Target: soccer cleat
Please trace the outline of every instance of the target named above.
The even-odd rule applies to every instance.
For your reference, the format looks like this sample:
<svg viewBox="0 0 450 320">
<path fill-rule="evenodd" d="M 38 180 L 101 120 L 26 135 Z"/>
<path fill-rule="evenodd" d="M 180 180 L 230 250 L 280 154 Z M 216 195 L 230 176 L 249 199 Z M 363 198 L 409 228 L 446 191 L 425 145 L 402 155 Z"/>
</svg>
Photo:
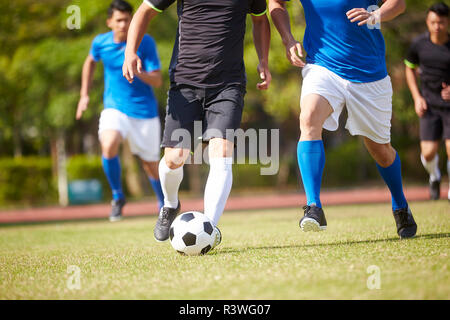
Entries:
<svg viewBox="0 0 450 320">
<path fill-rule="evenodd" d="M 122 210 L 126 202 L 124 198 L 120 199 L 111 201 L 112 209 L 109 218 L 110 221 L 113 222 L 120 221 L 122 218 Z"/>
<path fill-rule="evenodd" d="M 440 180 L 438 180 L 430 182 L 429 191 L 430 189 L 430 199 L 433 200 L 438 200 L 440 197 Z"/>
<path fill-rule="evenodd" d="M 169 239 L 169 230 L 172 223 L 176 217 L 179 212 L 181 207 L 180 203 L 179 201 L 176 209 L 165 207 L 161 208 L 158 219 L 155 226 L 154 231 L 154 236 L 156 241 L 161 242 L 165 241 Z"/>
<path fill-rule="evenodd" d="M 220 231 L 218 227 L 216 225 L 214 228 L 215 238 L 215 240 L 211 248 L 211 250 L 218 246 L 221 242 L 222 240 L 222 236 Z"/>
<path fill-rule="evenodd" d="M 301 229 L 305 232 L 313 231 L 316 232 L 326 230 L 327 224 L 323 209 L 314 205 L 310 206 L 303 206 L 304 213 L 304 217 L 300 220 L 299 225 Z"/>
<path fill-rule="evenodd" d="M 410 238 L 415 236 L 417 229 L 417 225 L 414 220 L 412 213 L 409 207 L 406 207 L 406 208 L 394 210 L 393 213 L 397 228 L 397 232 L 401 239 L 402 238 Z"/>
</svg>

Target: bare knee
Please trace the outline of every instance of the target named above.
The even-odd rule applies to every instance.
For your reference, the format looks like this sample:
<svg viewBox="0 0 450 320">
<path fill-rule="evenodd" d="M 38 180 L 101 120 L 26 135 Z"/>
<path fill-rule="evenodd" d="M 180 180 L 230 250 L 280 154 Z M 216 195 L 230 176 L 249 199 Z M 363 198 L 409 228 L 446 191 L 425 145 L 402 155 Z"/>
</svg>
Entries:
<svg viewBox="0 0 450 320">
<path fill-rule="evenodd" d="M 121 138 L 120 133 L 119 133 L 115 131 L 110 131 L 108 132 L 103 132 L 100 137 L 101 147 L 102 151 L 102 155 L 106 158 L 112 158 L 118 155 Z"/>
<path fill-rule="evenodd" d="M 438 151 L 439 146 L 439 142 L 431 141 L 422 141 L 421 144 L 421 153 L 424 159 L 428 162 L 434 160 L 435 157 Z"/>
<path fill-rule="evenodd" d="M 377 164 L 384 168 L 389 167 L 395 160 L 397 154 L 395 150 L 390 143 L 384 144 L 380 144 L 373 141 L 365 137 L 364 138 L 364 142 L 368 151 L 371 155 L 373 159 L 377 162 Z"/>
<path fill-rule="evenodd" d="M 188 157 L 189 155 L 190 150 L 188 149 L 174 148 L 166 148 L 165 151 L 164 158 L 165 164 L 166 162 L 167 167 L 173 170 L 178 168 L 184 165 L 184 163 Z"/>
</svg>

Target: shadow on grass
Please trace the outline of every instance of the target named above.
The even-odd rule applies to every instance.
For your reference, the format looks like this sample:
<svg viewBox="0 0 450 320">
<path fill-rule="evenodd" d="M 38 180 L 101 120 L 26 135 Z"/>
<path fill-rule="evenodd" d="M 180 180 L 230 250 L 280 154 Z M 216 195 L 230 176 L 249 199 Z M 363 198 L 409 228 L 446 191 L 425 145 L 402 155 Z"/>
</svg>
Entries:
<svg viewBox="0 0 450 320">
<path fill-rule="evenodd" d="M 450 233 L 439 233 L 435 234 L 428 234 L 418 235 L 413 238 L 407 239 L 401 239 L 398 237 L 394 238 L 378 239 L 371 240 L 351 241 L 345 241 L 330 243 L 322 243 L 299 245 L 273 246 L 250 247 L 239 249 L 225 248 L 209 253 L 209 255 L 214 255 L 236 253 L 243 253 L 247 251 L 256 250 L 286 249 L 297 248 L 325 247 L 329 247 L 345 245 L 365 244 L 385 242 L 402 241 L 413 241 L 417 239 L 427 239 L 446 238 L 450 238 Z"/>
</svg>

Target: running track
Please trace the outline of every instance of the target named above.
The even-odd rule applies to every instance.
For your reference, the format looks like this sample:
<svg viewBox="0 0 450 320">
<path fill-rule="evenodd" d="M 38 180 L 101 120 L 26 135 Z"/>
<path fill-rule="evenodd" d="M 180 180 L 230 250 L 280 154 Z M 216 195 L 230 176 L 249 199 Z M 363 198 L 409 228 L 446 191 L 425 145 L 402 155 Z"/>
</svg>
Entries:
<svg viewBox="0 0 450 320">
<path fill-rule="evenodd" d="M 92 205 L 84 205 L 64 207 L 57 207 L 35 208 L 16 210 L 0 211 L 0 224 L 7 224 L 41 222 L 85 219 L 106 218 L 109 216 L 110 204 L 94 204 Z M 230 197 L 227 203 L 226 210 L 230 211 L 241 210 L 252 210 L 301 207 L 306 201 L 305 195 L 300 193 L 289 193 L 285 194 L 268 194 L 248 196 L 234 196 Z M 390 194 L 387 188 L 372 188 L 368 189 L 356 189 L 340 191 L 324 191 L 320 194 L 323 205 L 336 205 L 366 203 L 390 203 Z M 124 209 L 124 217 L 156 215 L 158 211 L 156 201 L 151 202 L 136 202 L 128 203 Z M 405 193 L 408 201 L 419 201 L 428 200 L 429 196 L 428 187 L 405 187 Z M 199 211 L 203 211 L 203 199 L 182 199 L 182 211 L 194 210 Z M 441 193 L 441 199 L 445 199 L 447 196 L 448 189 L 442 188 Z"/>
</svg>

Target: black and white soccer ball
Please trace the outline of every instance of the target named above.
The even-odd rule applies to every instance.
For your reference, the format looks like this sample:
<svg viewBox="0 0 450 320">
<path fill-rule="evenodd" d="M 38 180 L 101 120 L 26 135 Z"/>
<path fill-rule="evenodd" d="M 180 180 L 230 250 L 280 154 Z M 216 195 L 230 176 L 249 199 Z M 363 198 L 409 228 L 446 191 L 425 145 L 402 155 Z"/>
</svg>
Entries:
<svg viewBox="0 0 450 320">
<path fill-rule="evenodd" d="M 210 251 L 214 243 L 216 235 L 216 231 L 214 230 L 214 226 L 210 219 L 200 212 L 191 211 L 183 213 L 176 218 L 171 225 L 169 233 L 170 241 L 173 248 L 181 254 L 192 255 L 202 255 Z"/>
</svg>

